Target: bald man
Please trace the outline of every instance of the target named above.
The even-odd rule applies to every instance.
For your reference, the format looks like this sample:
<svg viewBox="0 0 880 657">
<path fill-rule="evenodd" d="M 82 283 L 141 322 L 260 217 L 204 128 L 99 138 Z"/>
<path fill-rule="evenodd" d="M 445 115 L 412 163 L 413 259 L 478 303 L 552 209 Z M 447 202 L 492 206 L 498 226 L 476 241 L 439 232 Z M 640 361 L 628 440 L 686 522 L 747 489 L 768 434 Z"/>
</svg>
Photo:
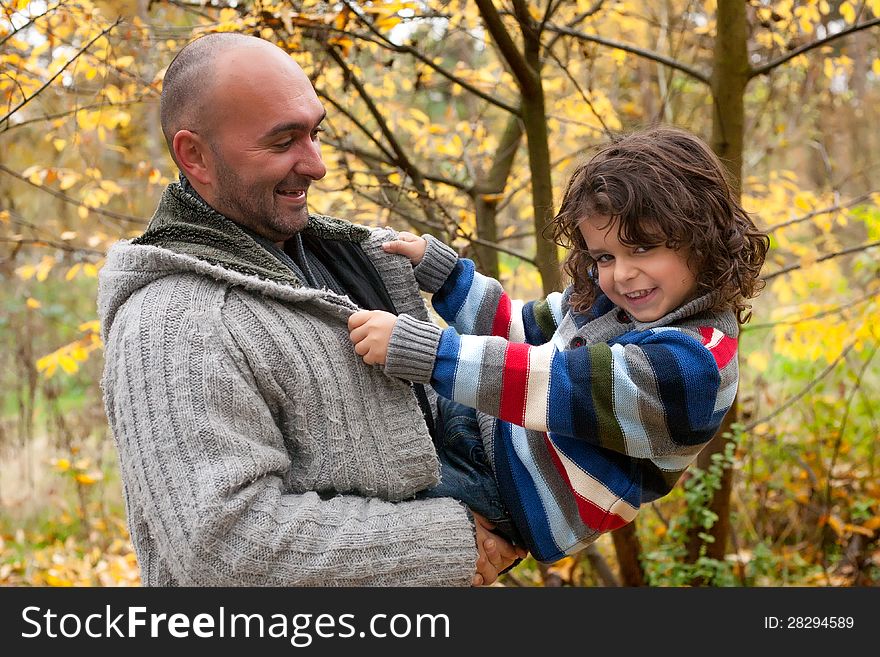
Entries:
<svg viewBox="0 0 880 657">
<path fill-rule="evenodd" d="M 112 246 L 100 275 L 98 300 L 105 348 L 104 393 L 106 410 L 118 449 L 129 527 L 145 586 L 405 586 L 486 585 L 523 553 L 490 532 L 486 521 L 452 498 L 421 499 L 416 494 L 438 482 L 438 465 L 429 430 L 432 419 L 428 393 L 362 363 L 349 342 L 347 318 L 359 309 L 381 309 L 428 318 L 409 261 L 381 250 L 394 233 L 309 213 L 307 203 L 310 184 L 326 175 L 318 140 L 325 111 L 306 75 L 286 52 L 258 38 L 226 33 L 204 36 L 183 48 L 166 71 L 161 100 L 161 125 L 181 179 L 167 187 L 144 235 Z"/>
</svg>

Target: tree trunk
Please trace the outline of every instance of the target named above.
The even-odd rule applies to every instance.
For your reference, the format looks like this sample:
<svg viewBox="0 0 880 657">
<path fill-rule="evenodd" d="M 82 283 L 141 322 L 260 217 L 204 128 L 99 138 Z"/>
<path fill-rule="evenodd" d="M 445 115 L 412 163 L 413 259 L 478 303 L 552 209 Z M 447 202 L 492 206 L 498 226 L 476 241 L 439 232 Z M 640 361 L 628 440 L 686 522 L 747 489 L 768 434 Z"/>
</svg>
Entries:
<svg viewBox="0 0 880 657">
<path fill-rule="evenodd" d="M 744 132 L 744 95 L 750 76 L 747 48 L 747 27 L 746 4 L 740 0 L 718 0 L 716 35 L 711 83 L 713 98 L 713 126 L 711 146 L 727 168 L 736 194 L 741 192 Z M 707 556 L 720 560 L 724 558 L 730 530 L 729 511 L 733 468 L 726 468 L 722 477 L 720 489 L 716 492 L 709 507 L 718 515 L 718 519 L 708 533 L 715 539 L 707 548 Z M 723 453 L 726 441 L 723 435 L 738 416 L 738 403 L 735 399 L 719 430 L 698 458 L 699 467 L 707 467 L 713 454 Z M 701 526 L 690 529 L 688 545 L 691 564 L 697 558 L 699 551 Z"/>
<path fill-rule="evenodd" d="M 472 193 L 475 209 L 477 236 L 482 240 L 493 243 L 498 243 L 497 220 L 497 206 L 506 185 L 523 133 L 522 121 L 516 116 L 510 116 L 501 139 L 491 168 L 484 182 L 475 187 Z M 499 275 L 498 251 L 490 246 L 474 243 L 475 258 L 482 274 L 498 279 Z"/>
<path fill-rule="evenodd" d="M 617 557 L 620 570 L 620 578 L 623 586 L 635 587 L 646 585 L 644 573 L 639 557 L 642 551 L 636 530 L 636 523 L 633 521 L 616 530 L 611 534 Z"/>
</svg>

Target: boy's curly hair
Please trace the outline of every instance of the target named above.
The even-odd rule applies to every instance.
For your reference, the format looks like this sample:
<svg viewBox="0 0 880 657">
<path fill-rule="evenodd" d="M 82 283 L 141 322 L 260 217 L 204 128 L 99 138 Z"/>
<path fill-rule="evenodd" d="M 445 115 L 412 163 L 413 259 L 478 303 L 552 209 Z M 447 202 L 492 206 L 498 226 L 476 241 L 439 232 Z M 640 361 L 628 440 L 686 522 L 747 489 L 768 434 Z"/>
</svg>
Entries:
<svg viewBox="0 0 880 657">
<path fill-rule="evenodd" d="M 757 228 L 735 195 L 724 167 L 708 146 L 695 135 L 677 128 L 660 126 L 618 137 L 575 170 L 566 188 L 559 212 L 548 227 L 555 242 L 570 249 L 563 268 L 573 281 L 572 307 L 580 313 L 588 310 L 599 293 L 595 259 L 590 257 L 577 225 L 586 217 L 606 216 L 615 223 L 621 243 L 631 246 L 664 245 L 672 249 L 689 248 L 688 265 L 695 274 L 699 293 L 718 292 L 713 310 L 734 310 L 740 323 L 746 323 L 751 315 L 747 301 L 764 287 L 759 275 L 769 247 L 769 238 Z"/>
</svg>

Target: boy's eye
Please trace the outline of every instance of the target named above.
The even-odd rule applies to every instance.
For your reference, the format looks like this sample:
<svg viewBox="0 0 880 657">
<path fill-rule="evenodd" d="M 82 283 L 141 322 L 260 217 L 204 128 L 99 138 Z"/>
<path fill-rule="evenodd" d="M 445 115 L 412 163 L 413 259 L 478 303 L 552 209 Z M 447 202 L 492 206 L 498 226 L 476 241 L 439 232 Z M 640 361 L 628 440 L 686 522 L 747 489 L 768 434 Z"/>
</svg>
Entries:
<svg viewBox="0 0 880 657">
<path fill-rule="evenodd" d="M 613 257 L 609 254 L 601 254 L 594 258 L 595 262 L 600 265 L 609 263 L 613 261 Z"/>
<path fill-rule="evenodd" d="M 634 248 L 634 253 L 645 253 L 655 248 L 652 244 L 651 246 L 639 246 Z"/>
</svg>

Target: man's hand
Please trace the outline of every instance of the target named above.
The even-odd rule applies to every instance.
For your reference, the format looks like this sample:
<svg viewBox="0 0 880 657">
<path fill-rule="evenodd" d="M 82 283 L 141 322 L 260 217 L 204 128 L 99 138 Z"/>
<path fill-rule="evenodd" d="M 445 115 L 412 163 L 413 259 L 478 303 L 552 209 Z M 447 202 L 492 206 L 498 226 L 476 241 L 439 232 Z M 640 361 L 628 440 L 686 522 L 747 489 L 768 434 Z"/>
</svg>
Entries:
<svg viewBox="0 0 880 657">
<path fill-rule="evenodd" d="M 384 364 L 386 359 L 388 344 L 397 319 L 396 315 L 383 311 L 358 311 L 349 316 L 348 325 L 351 340 L 354 344 L 356 353 L 361 356 L 366 364 Z"/>
<path fill-rule="evenodd" d="M 476 527 L 476 539 L 479 556 L 477 562 L 477 571 L 473 578 L 473 586 L 488 585 L 494 583 L 500 573 L 514 562 L 518 558 L 523 558 L 528 554 L 526 550 L 520 547 L 515 547 L 503 538 L 491 531 L 495 526 L 478 513 L 472 511 Z"/>
<path fill-rule="evenodd" d="M 408 232 L 399 232 L 396 240 L 383 243 L 382 247 L 385 252 L 403 255 L 408 257 L 413 267 L 418 265 L 424 256 L 427 246 L 427 242 L 425 239 Z"/>
</svg>

